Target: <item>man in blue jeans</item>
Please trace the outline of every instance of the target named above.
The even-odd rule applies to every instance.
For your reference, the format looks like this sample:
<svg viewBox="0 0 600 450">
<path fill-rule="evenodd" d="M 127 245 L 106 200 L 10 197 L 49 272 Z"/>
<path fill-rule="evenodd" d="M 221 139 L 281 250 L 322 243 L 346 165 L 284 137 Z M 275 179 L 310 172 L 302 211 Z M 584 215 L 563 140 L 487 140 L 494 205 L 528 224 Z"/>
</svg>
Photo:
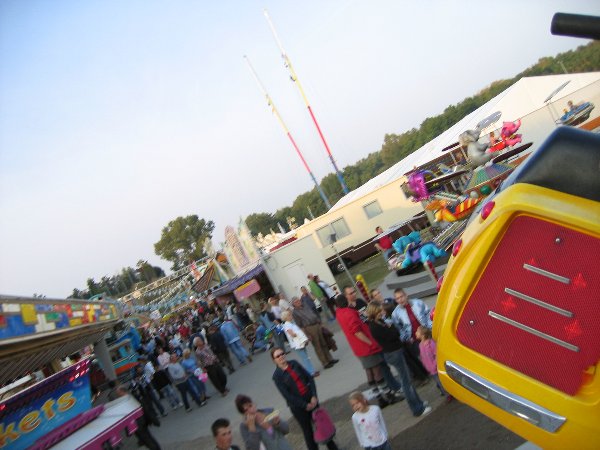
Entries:
<svg viewBox="0 0 600 450">
<path fill-rule="evenodd" d="M 244 346 L 242 345 L 240 336 L 239 331 L 235 324 L 228 318 L 220 327 L 220 331 L 232 351 L 238 359 L 241 365 L 245 365 L 248 361 L 252 362 L 252 358 Z"/>
<path fill-rule="evenodd" d="M 379 343 L 383 350 L 383 356 L 387 365 L 395 367 L 398 373 L 404 396 L 405 396 L 410 409 L 415 417 L 425 415 L 431 412 L 432 408 L 425 402 L 421 400 L 411 380 L 409 371 L 404 354 L 404 346 L 400 338 L 398 330 L 392 325 L 386 324 L 383 320 L 383 316 L 384 312 L 380 306 L 372 302 L 367 309 L 368 325 L 374 339 Z"/>
</svg>

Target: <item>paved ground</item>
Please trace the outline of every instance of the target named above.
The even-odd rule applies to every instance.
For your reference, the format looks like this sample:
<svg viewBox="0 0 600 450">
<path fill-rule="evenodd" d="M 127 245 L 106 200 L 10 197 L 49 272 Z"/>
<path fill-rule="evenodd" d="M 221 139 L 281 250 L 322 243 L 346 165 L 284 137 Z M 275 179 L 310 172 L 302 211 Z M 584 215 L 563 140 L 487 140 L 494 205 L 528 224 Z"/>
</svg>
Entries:
<svg viewBox="0 0 600 450">
<path fill-rule="evenodd" d="M 501 427 L 470 408 L 456 401 L 446 404 L 432 382 L 418 390 L 421 397 L 434 407 L 434 411 L 425 418 L 414 418 L 404 401 L 390 406 L 383 410 L 393 448 L 428 449 L 459 449 L 482 448 L 494 450 L 505 450 L 514 449 L 523 443 L 522 439 Z M 234 405 L 234 397 L 240 393 L 251 396 L 259 406 L 273 407 L 281 411 L 283 417 L 289 420 L 291 415 L 283 399 L 274 386 L 271 378 L 274 368 L 268 353 L 256 355 L 253 363 L 239 369 L 229 377 L 230 395 L 222 399 L 208 384 L 210 398 L 206 406 L 201 408 L 195 407 L 189 414 L 181 409 L 171 412 L 163 419 L 160 428 L 152 427 L 151 430 L 165 450 L 209 449 L 214 448 L 209 426 L 218 417 L 228 417 L 232 422 L 234 433 L 234 444 L 242 444 L 238 431 L 241 418 Z M 347 450 L 359 449 L 350 420 L 352 412 L 347 401 L 347 395 L 358 388 L 366 389 L 364 372 L 335 323 L 331 328 L 335 333 L 339 349 L 334 355 L 341 361 L 330 370 L 321 370 L 321 376 L 316 380 L 320 400 L 330 412 L 336 424 L 338 445 Z M 289 439 L 295 449 L 305 449 L 300 430 L 292 418 Z M 136 448 L 135 437 L 127 441 L 126 448 Z M 311 357 L 316 366 L 322 369 L 315 355 L 311 352 Z M 426 301 L 431 304 L 435 302 L 435 298 L 430 298 Z"/>
</svg>

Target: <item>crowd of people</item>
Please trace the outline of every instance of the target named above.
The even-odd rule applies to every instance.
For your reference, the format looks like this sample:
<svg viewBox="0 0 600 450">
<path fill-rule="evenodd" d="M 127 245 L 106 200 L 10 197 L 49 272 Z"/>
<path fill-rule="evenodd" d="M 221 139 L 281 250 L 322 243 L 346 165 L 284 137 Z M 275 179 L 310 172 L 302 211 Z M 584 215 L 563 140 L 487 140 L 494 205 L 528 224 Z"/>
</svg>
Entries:
<svg viewBox="0 0 600 450">
<path fill-rule="evenodd" d="M 447 395 L 436 377 L 435 343 L 431 338 L 431 320 L 429 308 L 420 299 L 408 299 L 403 289 L 396 289 L 393 299 L 384 299 L 377 289 L 372 291 L 368 302 L 357 296 L 354 286 L 344 287 L 341 294 L 312 274 L 298 294 L 289 300 L 279 293 L 256 307 L 232 301 L 226 305 L 202 302 L 164 322 L 159 328 L 147 330 L 142 338 L 139 361 L 129 388 L 143 406 L 148 424 L 155 423 L 159 415 L 166 416 L 165 400 L 172 410 L 182 407 L 191 412 L 190 398 L 199 409 L 209 400 L 205 384 L 208 380 L 222 397 L 228 396 L 227 375 L 236 371 L 231 353 L 241 367 L 253 362 L 253 353 L 269 350 L 275 367 L 272 380 L 302 430 L 306 447 L 312 450 L 323 444 L 330 449 L 338 449 L 327 421 L 327 412 L 320 406 L 315 379 L 324 370 L 330 369 L 339 361 L 333 355 L 337 346 L 327 322 L 337 321 L 353 352 L 360 362 L 377 405 L 370 405 L 362 394 L 355 392 L 349 398 L 358 441 L 363 447 L 386 450 L 387 434 L 379 408 L 404 399 L 415 417 L 430 413 L 431 407 L 419 397 L 416 388 L 434 378 L 442 396 Z M 243 417 L 240 430 L 246 449 L 291 449 L 286 437 L 290 427 L 277 411 L 267 408 L 259 408 L 247 395 L 238 395 L 234 403 Z M 218 449 L 237 448 L 231 444 L 231 431 L 228 419 L 218 419 L 211 427 Z M 316 367 L 307 350 L 311 344 L 322 367 Z M 365 428 L 370 420 L 374 423 L 366 435 Z M 324 414 L 323 425 L 315 418 Z M 298 360 L 288 358 L 292 351 Z M 159 448 L 154 440 L 149 447 Z"/>
</svg>

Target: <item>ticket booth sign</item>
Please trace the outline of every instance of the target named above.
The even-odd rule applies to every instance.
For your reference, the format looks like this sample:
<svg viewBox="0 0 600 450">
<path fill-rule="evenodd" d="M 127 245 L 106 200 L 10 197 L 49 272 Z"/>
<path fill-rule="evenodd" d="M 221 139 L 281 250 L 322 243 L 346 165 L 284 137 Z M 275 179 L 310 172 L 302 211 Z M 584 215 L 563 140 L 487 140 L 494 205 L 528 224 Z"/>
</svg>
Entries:
<svg viewBox="0 0 600 450">
<path fill-rule="evenodd" d="M 260 291 L 261 288 L 259 284 L 256 280 L 257 279 L 253 279 L 234 290 L 234 294 L 237 300 L 240 301 L 248 298 L 252 295 Z"/>
<path fill-rule="evenodd" d="M 29 447 L 40 438 L 81 413 L 91 408 L 91 399 L 89 369 L 89 359 L 70 367 L 44 380 L 0 404 L 0 449 L 24 449 Z"/>
</svg>

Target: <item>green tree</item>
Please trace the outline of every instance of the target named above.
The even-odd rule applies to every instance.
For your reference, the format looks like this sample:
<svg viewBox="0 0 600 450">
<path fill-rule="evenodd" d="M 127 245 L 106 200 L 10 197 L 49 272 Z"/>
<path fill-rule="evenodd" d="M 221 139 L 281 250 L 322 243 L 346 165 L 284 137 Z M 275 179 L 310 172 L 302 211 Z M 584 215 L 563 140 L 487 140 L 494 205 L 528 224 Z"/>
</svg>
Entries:
<svg viewBox="0 0 600 450">
<path fill-rule="evenodd" d="M 340 183 L 335 173 L 330 173 L 321 180 L 320 186 L 326 195 L 331 205 L 334 205 L 344 194 Z M 326 207 L 322 199 L 319 198 L 318 205 L 318 209 L 316 205 L 311 205 L 311 209 L 316 218 L 321 213 L 317 213 L 317 209 L 325 211 Z"/>
<path fill-rule="evenodd" d="M 86 284 L 88 288 L 88 298 L 94 295 L 102 293 L 103 291 L 101 287 L 98 283 L 95 282 L 94 278 L 88 278 L 86 282 Z"/>
<path fill-rule="evenodd" d="M 361 180 L 361 184 L 363 184 L 370 179 L 384 171 L 385 167 L 380 152 L 373 152 L 363 159 L 358 162 L 363 167 Z"/>
<path fill-rule="evenodd" d="M 311 219 L 310 212 L 316 217 L 324 213 L 327 209 L 316 188 L 313 189 L 298 196 L 295 200 L 291 208 L 290 216 L 294 217 L 298 226 L 302 225 L 305 219 Z"/>
<path fill-rule="evenodd" d="M 264 212 L 262 213 L 253 213 L 246 217 L 245 221 L 252 234 L 256 236 L 260 233 L 264 235 L 269 234 L 271 229 L 278 232 L 277 222 L 274 217 L 271 213 Z"/>
<path fill-rule="evenodd" d="M 102 292 L 106 292 L 111 296 L 115 294 L 115 292 L 113 288 L 113 283 L 111 277 L 109 277 L 105 275 L 101 279 L 99 285 L 100 283 L 100 288 Z"/>
<path fill-rule="evenodd" d="M 162 229 L 161 237 L 159 241 L 154 244 L 155 254 L 172 263 L 172 270 L 178 270 L 193 261 L 204 257 L 203 244 L 205 239 L 212 237 L 212 233 L 214 229 L 214 225 L 213 221 L 201 219 L 196 215 L 191 215 L 184 217 L 178 217 L 174 220 L 169 222 L 167 226 Z"/>
<path fill-rule="evenodd" d="M 131 267 L 124 267 L 119 274 L 111 276 L 103 276 L 98 283 L 93 278 L 89 278 L 86 282 L 88 289 L 84 290 L 74 288 L 68 298 L 74 298 L 85 299 L 99 293 L 105 292 L 114 297 L 119 297 L 132 291 L 135 285 L 140 282 L 151 283 L 157 279 L 165 276 L 164 270 L 158 266 L 152 266 L 145 260 L 139 260 L 135 269 Z"/>
<path fill-rule="evenodd" d="M 165 274 L 164 270 L 161 267 L 157 266 L 153 266 L 154 274 L 155 274 L 154 279 L 158 279 L 163 277 L 167 275 Z"/>
<path fill-rule="evenodd" d="M 150 283 L 156 279 L 156 273 L 153 266 L 152 266 L 145 260 L 139 260 L 136 265 L 137 271 L 140 281 L 143 281 L 147 283 Z"/>
<path fill-rule="evenodd" d="M 80 290 L 76 288 L 74 288 L 69 298 L 82 299 L 86 298 L 85 293 L 85 292 Z"/>
<path fill-rule="evenodd" d="M 125 287 L 125 291 L 129 292 L 135 284 L 137 280 L 137 275 L 134 269 L 130 267 L 123 267 L 119 276 L 119 283 Z"/>
</svg>

